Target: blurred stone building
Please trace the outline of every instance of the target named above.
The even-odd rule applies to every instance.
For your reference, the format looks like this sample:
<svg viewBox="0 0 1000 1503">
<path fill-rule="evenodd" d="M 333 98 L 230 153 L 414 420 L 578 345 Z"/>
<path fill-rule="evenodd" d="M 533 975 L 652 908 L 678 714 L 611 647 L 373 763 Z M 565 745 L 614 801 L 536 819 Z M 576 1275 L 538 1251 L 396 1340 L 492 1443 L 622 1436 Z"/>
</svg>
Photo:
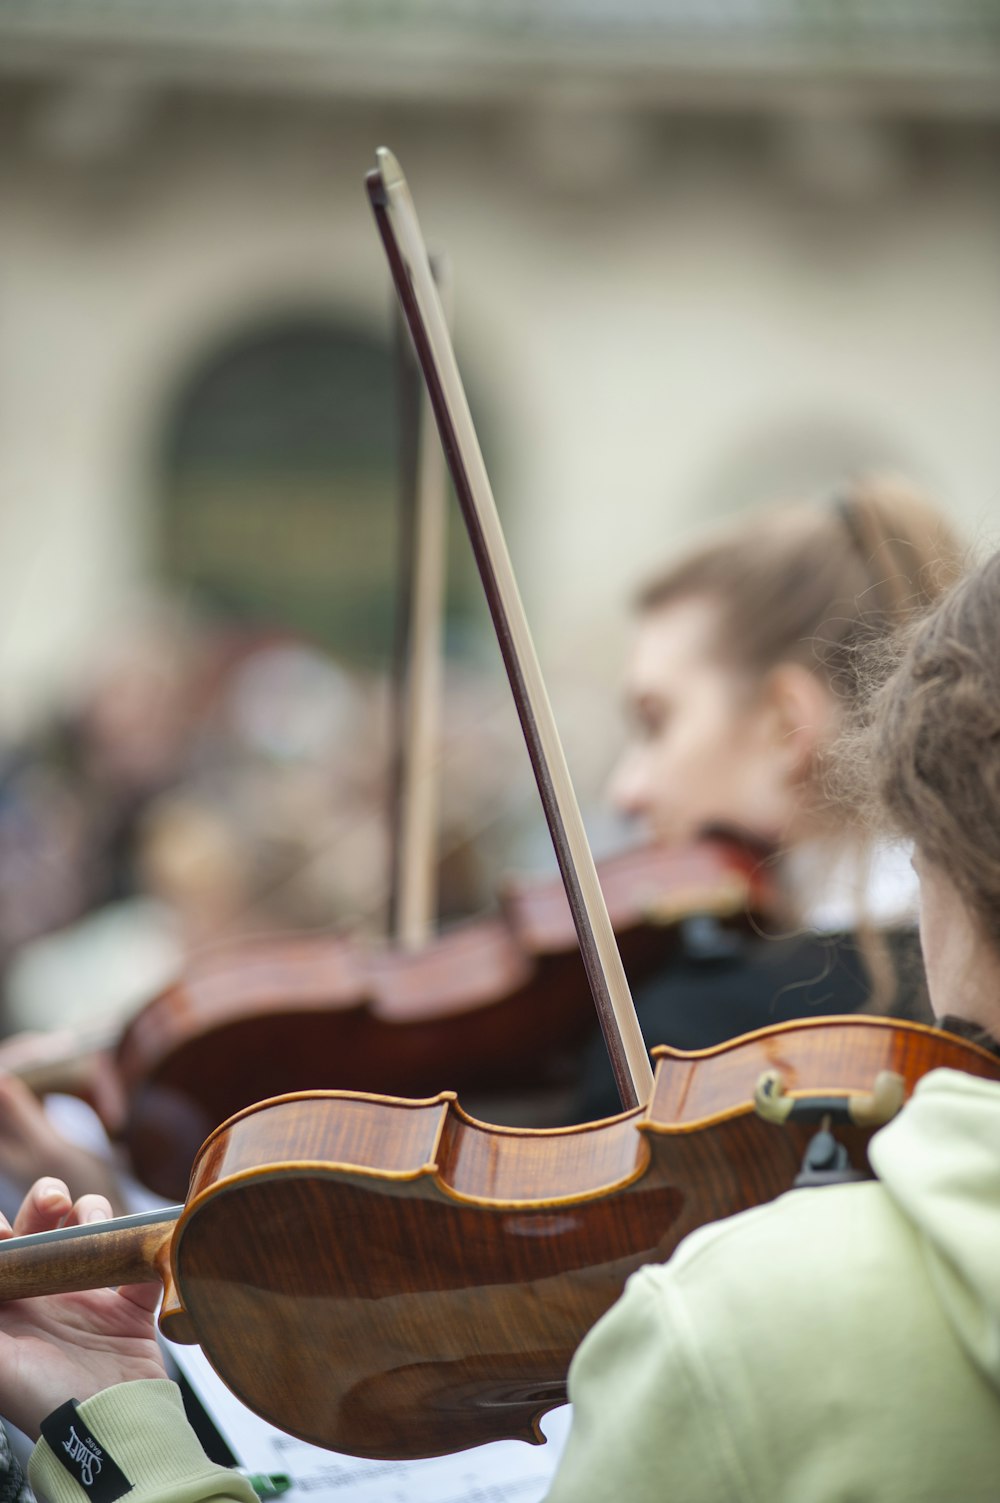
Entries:
<svg viewBox="0 0 1000 1503">
<path fill-rule="evenodd" d="M 394 566 L 394 445 L 388 280 L 361 186 L 377 144 L 391 144 L 408 172 L 428 237 L 454 261 L 459 349 L 544 663 L 575 666 L 611 693 L 629 586 L 700 519 L 766 498 L 821 490 L 844 469 L 875 465 L 906 469 L 945 499 L 976 535 L 989 535 L 1000 492 L 1000 8 L 983 0 L 850 4 L 827 0 L 548 0 L 0 0 L 0 707 L 15 726 L 72 682 L 92 647 L 149 579 L 303 626 L 346 655 L 374 661 L 385 645 Z M 456 602 L 456 642 L 478 630 L 469 588 Z"/>
</svg>

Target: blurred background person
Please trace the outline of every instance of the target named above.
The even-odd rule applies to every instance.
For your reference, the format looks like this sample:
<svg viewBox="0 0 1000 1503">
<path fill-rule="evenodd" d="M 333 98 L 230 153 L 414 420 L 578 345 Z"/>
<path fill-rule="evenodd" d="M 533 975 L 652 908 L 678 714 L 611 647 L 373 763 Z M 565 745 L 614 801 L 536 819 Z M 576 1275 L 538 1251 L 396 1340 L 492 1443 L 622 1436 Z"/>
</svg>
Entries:
<svg viewBox="0 0 1000 1503">
<path fill-rule="evenodd" d="M 694 1050 L 794 1018 L 875 1010 L 929 1022 L 917 931 L 916 880 L 906 851 L 874 844 L 827 779 L 827 751 L 863 692 L 863 656 L 926 610 L 959 575 L 963 552 L 943 515 L 899 480 L 871 479 L 843 485 L 826 504 L 788 505 L 741 517 L 653 577 L 638 596 L 636 630 L 625 681 L 630 740 L 611 779 L 611 798 L 660 842 L 683 845 L 713 831 L 729 831 L 750 841 L 778 882 L 779 903 L 748 932 L 706 944 L 703 933 L 636 996 L 645 1043 Z M 576 1116 L 587 1121 L 613 1114 L 620 1105 L 602 1039 L 594 1038 Z"/>
</svg>

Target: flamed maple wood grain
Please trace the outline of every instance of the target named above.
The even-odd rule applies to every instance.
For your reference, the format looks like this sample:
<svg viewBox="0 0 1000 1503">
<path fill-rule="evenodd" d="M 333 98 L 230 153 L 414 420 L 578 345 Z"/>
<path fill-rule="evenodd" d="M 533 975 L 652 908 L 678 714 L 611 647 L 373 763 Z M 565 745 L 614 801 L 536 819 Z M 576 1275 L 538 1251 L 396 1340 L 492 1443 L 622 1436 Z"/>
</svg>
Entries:
<svg viewBox="0 0 1000 1503">
<path fill-rule="evenodd" d="M 511 1436 L 537 1440 L 540 1415 L 563 1398 L 568 1361 L 585 1333 L 618 1296 L 628 1275 L 646 1262 L 668 1258 L 682 1236 L 709 1221 L 763 1203 L 791 1188 L 813 1128 L 795 1121 L 778 1127 L 755 1115 L 751 1096 L 761 1069 L 778 1066 L 789 1090 L 804 1100 L 870 1091 L 880 1070 L 899 1071 L 908 1095 L 925 1072 L 941 1065 L 1000 1080 L 1000 1060 L 974 1045 L 918 1025 L 855 1016 L 784 1024 L 691 1056 L 659 1050 L 651 1105 L 598 1123 L 544 1132 L 489 1126 L 467 1117 L 452 1092 L 418 1102 L 340 1092 L 303 1093 L 250 1107 L 213 1132 L 196 1160 L 188 1202 L 176 1225 L 136 1231 L 133 1244 L 116 1223 L 81 1230 L 86 1256 L 75 1242 L 22 1239 L 0 1246 L 0 1298 L 16 1298 L 48 1288 L 93 1287 L 100 1282 L 100 1247 L 107 1246 L 106 1281 L 147 1278 L 167 1242 L 171 1250 L 164 1332 L 200 1342 L 223 1379 L 253 1409 L 284 1429 L 332 1449 L 374 1458 L 423 1457 Z M 870 1129 L 837 1129 L 856 1167 L 863 1169 Z M 34 1262 L 28 1243 L 45 1243 L 43 1268 Z"/>
</svg>

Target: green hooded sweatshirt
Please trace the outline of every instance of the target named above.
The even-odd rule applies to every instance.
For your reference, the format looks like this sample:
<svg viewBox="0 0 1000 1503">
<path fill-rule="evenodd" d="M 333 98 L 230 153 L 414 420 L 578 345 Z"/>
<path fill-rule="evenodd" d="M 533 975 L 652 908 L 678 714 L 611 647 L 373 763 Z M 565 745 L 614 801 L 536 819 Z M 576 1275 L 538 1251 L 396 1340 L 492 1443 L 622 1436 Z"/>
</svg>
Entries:
<svg viewBox="0 0 1000 1503">
<path fill-rule="evenodd" d="M 584 1340 L 570 1369 L 573 1427 L 548 1503 L 673 1500 L 710 1503 L 984 1503 L 1000 1499 L 1000 1086 L 943 1069 L 924 1078 L 907 1108 L 873 1140 L 871 1156 L 879 1181 L 790 1192 L 773 1203 L 705 1228 L 685 1241 L 668 1264 L 644 1268 L 631 1279 L 621 1300 Z"/>
<path fill-rule="evenodd" d="M 881 1503 L 995 1503 L 1000 1497 L 1000 1086 L 951 1071 L 937 1071 L 922 1080 L 911 1103 L 872 1143 L 877 1182 L 795 1191 L 771 1204 L 706 1228 L 686 1240 L 668 1264 L 644 1268 L 630 1280 L 620 1301 L 583 1341 L 570 1370 L 573 1428 L 547 1503 Z M 127 1503 L 198 1503 L 213 1497 L 251 1501 L 243 1480 L 196 1458 L 171 1384 L 125 1384 L 85 1402 L 80 1412 L 136 1484 Z M 84 1494 L 42 1440 L 32 1458 L 30 1478 L 53 1503 L 83 1503 Z"/>
</svg>

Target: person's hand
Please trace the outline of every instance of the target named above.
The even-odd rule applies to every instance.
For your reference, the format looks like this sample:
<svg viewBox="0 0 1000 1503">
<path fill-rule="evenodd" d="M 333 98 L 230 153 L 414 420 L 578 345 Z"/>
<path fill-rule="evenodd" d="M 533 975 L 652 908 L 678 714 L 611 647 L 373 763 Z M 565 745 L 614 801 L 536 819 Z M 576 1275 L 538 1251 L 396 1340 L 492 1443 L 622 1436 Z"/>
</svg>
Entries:
<svg viewBox="0 0 1000 1503">
<path fill-rule="evenodd" d="M 66 1027 L 40 1031 L 21 1031 L 0 1040 L 0 1073 L 18 1076 L 39 1099 L 51 1093 L 65 1093 L 85 1101 L 96 1113 L 108 1133 L 113 1137 L 124 1127 L 128 1105 L 114 1058 L 114 1047 L 121 1034 L 121 1023 L 108 1021 L 101 1025 L 91 1024 L 85 1029 Z"/>
<path fill-rule="evenodd" d="M 125 1209 L 118 1178 L 112 1165 L 64 1137 L 48 1117 L 43 1105 L 29 1088 L 13 1074 L 0 1073 L 0 1174 L 11 1180 L 22 1193 L 42 1174 L 58 1177 L 74 1195 L 95 1191 L 108 1199 L 117 1213 Z"/>
<path fill-rule="evenodd" d="M 83 1400 L 112 1385 L 136 1379 L 162 1378 L 166 1375 L 154 1333 L 153 1314 L 161 1290 L 154 1284 L 40 1297 L 0 1304 L 0 1413 L 34 1439 L 45 1416 L 70 1398 Z M 102 1196 L 86 1195 L 73 1204 L 64 1183 L 51 1178 L 38 1180 L 27 1194 L 12 1227 L 0 1216 L 0 1287 L 2 1291 L 3 1241 L 16 1236 L 105 1220 L 111 1215 L 108 1202 Z"/>
</svg>

